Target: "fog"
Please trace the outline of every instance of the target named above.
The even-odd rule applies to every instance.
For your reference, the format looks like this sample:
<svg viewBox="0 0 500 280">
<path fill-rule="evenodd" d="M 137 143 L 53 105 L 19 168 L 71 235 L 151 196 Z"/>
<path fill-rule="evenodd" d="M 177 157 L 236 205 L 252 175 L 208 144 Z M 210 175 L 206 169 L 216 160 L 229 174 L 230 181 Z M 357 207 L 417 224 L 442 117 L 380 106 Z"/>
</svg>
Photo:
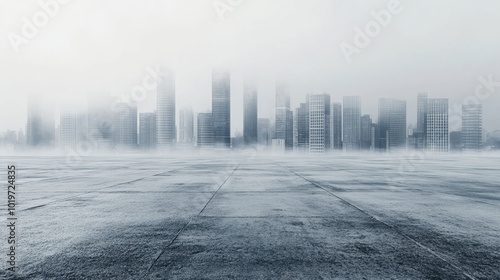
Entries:
<svg viewBox="0 0 500 280">
<path fill-rule="evenodd" d="M 373 13 L 388 9 L 388 1 L 334 0 L 300 1 L 283 0 L 269 1 L 260 0 L 244 1 L 214 0 L 184 1 L 81 1 L 73 0 L 59 6 L 59 10 L 24 43 L 13 44 L 12 33 L 22 37 L 24 18 L 32 22 L 33 16 L 43 10 L 36 1 L 0 1 L 0 53 L 0 131 L 25 129 L 28 94 L 43 95 L 59 108 L 90 94 L 126 95 L 148 75 L 148 68 L 159 64 L 168 66 L 176 70 L 177 110 L 189 106 L 196 112 L 209 110 L 211 102 L 211 68 L 225 67 L 231 70 L 232 134 L 243 131 L 243 80 L 250 76 L 258 78 L 259 117 L 273 117 L 275 77 L 286 77 L 290 84 L 293 108 L 305 100 L 306 93 L 325 92 L 332 95 L 332 101 L 341 101 L 344 95 L 361 95 L 363 112 L 377 118 L 378 97 L 391 97 L 408 100 L 408 124 L 416 122 L 416 97 L 418 92 L 428 92 L 430 97 L 450 97 L 450 110 L 470 99 L 479 84 L 478 77 L 490 77 L 494 81 L 500 80 L 498 48 L 500 44 L 498 33 L 500 2 L 491 0 L 478 3 L 463 0 L 423 1 L 400 1 L 399 13 L 392 15 L 390 21 L 368 45 L 347 59 L 340 47 L 343 42 L 354 46 L 355 28 L 364 29 L 374 18 Z M 494 117 L 500 102 L 497 87 L 483 100 L 484 129 L 499 129 Z M 155 91 L 149 91 L 147 99 L 139 103 L 139 112 L 153 111 L 155 107 Z"/>
</svg>

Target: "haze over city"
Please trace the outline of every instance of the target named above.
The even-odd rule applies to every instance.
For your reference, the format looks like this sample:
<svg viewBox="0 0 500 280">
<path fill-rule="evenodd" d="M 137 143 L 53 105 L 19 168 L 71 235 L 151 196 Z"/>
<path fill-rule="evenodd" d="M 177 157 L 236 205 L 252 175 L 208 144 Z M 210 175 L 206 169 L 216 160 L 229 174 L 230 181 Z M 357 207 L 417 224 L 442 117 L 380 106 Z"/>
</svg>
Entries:
<svg viewBox="0 0 500 280">
<path fill-rule="evenodd" d="M 129 93 L 136 85 L 141 85 L 148 68 L 160 64 L 175 68 L 177 110 L 191 105 L 195 113 L 211 110 L 211 70 L 223 66 L 231 71 L 231 135 L 243 131 L 243 81 L 247 76 L 258 79 L 259 117 L 272 118 L 274 113 L 276 79 L 283 77 L 289 81 L 292 109 L 298 107 L 308 93 L 330 93 L 332 101 L 342 101 L 342 97 L 356 95 L 362 98 L 362 114 L 370 114 L 375 121 L 378 116 L 378 99 L 384 97 L 407 100 L 408 124 L 416 124 L 416 101 L 418 92 L 426 92 L 433 97 L 450 98 L 450 109 L 461 105 L 468 97 L 473 96 L 481 77 L 500 80 L 499 58 L 496 54 L 500 40 L 496 35 L 500 20 L 496 14 L 500 4 L 495 0 L 472 6 L 466 1 L 400 1 L 401 9 L 361 53 L 352 55 L 350 64 L 339 46 L 343 43 L 354 45 L 355 28 L 363 29 L 374 18 L 373 14 L 387 9 L 387 1 L 348 1 L 316 1 L 312 3 L 301 1 L 241 1 L 222 14 L 214 6 L 215 1 L 144 1 L 139 5 L 117 1 L 68 1 L 29 41 L 14 48 L 9 33 L 22 34 L 25 18 L 31 21 L 34 14 L 44 10 L 34 1 L 13 2 L 7 1 L 0 3 L 0 29 L 5 36 L 0 42 L 0 118 L 0 131 L 26 129 L 27 95 L 42 95 L 57 104 L 90 94 L 110 94 L 117 96 Z M 500 104 L 499 87 L 495 93 L 483 101 L 483 127 L 490 131 L 499 129 L 494 115 Z M 155 110 L 155 90 L 149 90 L 147 99 L 139 104 L 139 113 Z"/>
</svg>

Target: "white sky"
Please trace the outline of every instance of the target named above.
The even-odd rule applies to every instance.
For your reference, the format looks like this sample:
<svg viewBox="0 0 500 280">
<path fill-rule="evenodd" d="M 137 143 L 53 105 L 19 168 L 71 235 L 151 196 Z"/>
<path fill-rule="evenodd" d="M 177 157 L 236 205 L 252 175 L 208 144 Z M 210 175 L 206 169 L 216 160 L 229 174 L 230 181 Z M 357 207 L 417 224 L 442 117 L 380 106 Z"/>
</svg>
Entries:
<svg viewBox="0 0 500 280">
<path fill-rule="evenodd" d="M 26 95 L 42 93 L 57 104 L 64 100 L 75 100 L 76 96 L 106 92 L 117 95 L 129 95 L 133 87 L 141 84 L 147 73 L 145 68 L 160 63 L 176 68 L 177 84 L 177 109 L 191 105 L 195 112 L 210 110 L 211 86 L 211 67 L 228 67 L 232 72 L 232 132 L 243 130 L 242 95 L 243 77 L 256 75 L 259 79 L 259 117 L 270 117 L 273 113 L 275 76 L 286 76 L 290 81 L 292 92 L 292 108 L 304 101 L 306 92 L 330 92 L 333 101 L 341 101 L 343 95 L 361 95 L 363 112 L 377 118 L 378 97 L 393 97 L 408 100 L 408 123 L 415 122 L 417 92 L 428 92 L 431 97 L 448 97 L 452 108 L 474 93 L 479 77 L 493 75 L 493 81 L 500 81 L 500 2 L 492 0 L 477 1 L 463 0 L 401 0 L 402 10 L 360 54 L 353 55 L 351 64 L 347 63 L 339 46 L 342 41 L 353 45 L 354 27 L 362 28 L 373 19 L 371 12 L 386 9 L 388 1 L 340 0 L 243 0 L 221 20 L 213 6 L 214 0 L 153 0 L 131 1 L 73 0 L 62 6 L 57 14 L 15 53 L 7 35 L 12 32 L 21 35 L 24 17 L 29 19 L 42 10 L 37 1 L 0 0 L 0 130 L 24 128 L 26 120 Z M 483 101 L 484 127 L 489 130 L 500 129 L 496 113 L 500 105 L 500 86 L 492 95 Z M 151 111 L 155 108 L 153 92 L 139 105 L 140 111 Z M 231 0 L 217 0 L 225 4 Z"/>
</svg>

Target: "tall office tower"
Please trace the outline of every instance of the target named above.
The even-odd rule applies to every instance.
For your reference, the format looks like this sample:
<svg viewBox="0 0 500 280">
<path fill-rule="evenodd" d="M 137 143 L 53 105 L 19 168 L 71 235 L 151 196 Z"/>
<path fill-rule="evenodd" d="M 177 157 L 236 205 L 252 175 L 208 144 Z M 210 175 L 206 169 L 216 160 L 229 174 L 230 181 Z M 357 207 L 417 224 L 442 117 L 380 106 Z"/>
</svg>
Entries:
<svg viewBox="0 0 500 280">
<path fill-rule="evenodd" d="M 330 102 L 330 95 L 325 93 L 323 94 L 312 94 L 308 96 L 309 110 L 309 154 L 322 154 L 330 149 L 330 111 L 331 107 Z"/>
<path fill-rule="evenodd" d="M 379 120 L 380 138 L 378 148 L 388 151 L 394 149 L 406 148 L 407 125 L 406 122 L 406 101 L 386 98 L 381 98 L 379 101 Z"/>
<path fill-rule="evenodd" d="M 462 131 L 451 131 L 450 134 L 450 151 L 454 151 L 455 152 L 460 151 L 463 149 L 462 140 Z"/>
<path fill-rule="evenodd" d="M 373 150 L 374 150 L 380 147 L 377 146 L 380 138 L 380 129 L 378 124 L 374 123 L 372 123 L 371 128 L 371 145 L 370 149 Z"/>
<path fill-rule="evenodd" d="M 27 135 L 27 145 L 31 147 L 49 149 L 54 148 L 55 142 L 55 116 L 53 105 L 43 101 L 48 100 L 40 96 L 36 96 L 32 95 L 28 97 Z"/>
<path fill-rule="evenodd" d="M 72 112 L 68 110 L 61 109 L 60 115 L 59 138 L 59 145 L 61 150 L 66 151 L 69 149 L 76 149 L 79 144 L 86 140 L 86 134 L 88 129 L 87 118 L 85 114 L 76 112 Z"/>
<path fill-rule="evenodd" d="M 231 142 L 230 131 L 231 133 L 231 121 L 230 98 L 230 72 L 223 70 L 213 70 L 212 75 L 212 115 L 214 134 L 214 143 L 217 148 L 230 148 Z"/>
<path fill-rule="evenodd" d="M 176 141 L 176 119 L 175 121 L 176 107 L 175 74 L 172 70 L 159 66 L 156 68 L 157 74 L 157 85 L 156 89 L 157 95 L 156 127 L 157 137 L 157 145 L 159 149 L 165 149 L 173 146 Z"/>
<path fill-rule="evenodd" d="M 361 133 L 361 101 L 359 96 L 345 96 L 343 99 L 343 149 L 350 151 L 355 151 L 360 149 Z"/>
<path fill-rule="evenodd" d="M 257 87 L 255 83 L 251 82 L 245 82 L 244 89 L 244 132 L 243 130 L 244 144 L 247 145 L 256 145 L 258 140 L 258 100 Z"/>
<path fill-rule="evenodd" d="M 139 116 L 139 145 L 140 149 L 147 150 L 151 150 L 156 148 L 156 139 L 157 135 L 156 128 L 156 113 L 141 113 Z"/>
<path fill-rule="evenodd" d="M 116 104 L 116 110 L 113 115 L 113 142 L 116 148 L 133 148 L 137 147 L 137 108 L 133 105 L 125 103 L 120 103 Z"/>
<path fill-rule="evenodd" d="M 199 113 L 197 119 L 197 146 L 202 149 L 213 148 L 214 146 L 214 127 L 213 118 L 211 113 Z"/>
<path fill-rule="evenodd" d="M 285 150 L 293 150 L 293 119 L 294 119 L 292 110 L 288 110 L 286 114 L 286 131 L 285 146 Z"/>
<path fill-rule="evenodd" d="M 93 148 L 98 150 L 111 148 L 113 144 L 113 136 L 112 132 L 113 128 L 113 112 L 118 111 L 116 100 L 112 98 L 109 94 L 97 94 L 99 95 L 89 96 L 88 100 L 88 139 L 92 142 Z"/>
<path fill-rule="evenodd" d="M 258 121 L 258 144 L 262 146 L 270 146 L 271 144 L 272 137 L 271 132 L 271 122 L 269 118 L 259 118 Z"/>
<path fill-rule="evenodd" d="M 194 139 L 194 117 L 192 109 L 188 108 L 179 111 L 179 142 L 182 143 L 193 143 Z"/>
<path fill-rule="evenodd" d="M 369 150 L 371 149 L 372 135 L 372 120 L 370 116 L 366 114 L 361 117 L 361 122 L 360 120 L 361 126 L 361 149 L 365 150 Z"/>
<path fill-rule="evenodd" d="M 448 99 L 427 99 L 427 107 L 426 128 L 425 132 L 426 136 L 426 147 L 428 151 L 438 153 L 447 152 L 449 148 L 448 113 Z"/>
<path fill-rule="evenodd" d="M 462 143 L 464 150 L 473 150 L 477 151 L 482 149 L 482 104 L 477 104 L 473 105 L 462 105 Z"/>
<path fill-rule="evenodd" d="M 420 93 L 418 94 L 417 103 L 417 126 L 416 131 L 414 136 L 415 138 L 416 145 L 415 145 L 417 149 L 424 149 L 425 147 L 426 134 L 427 120 L 427 106 L 428 94 L 426 93 Z"/>
<path fill-rule="evenodd" d="M 309 151 L 309 103 L 301 103 L 299 107 L 295 109 L 295 118 L 293 119 L 294 125 L 294 149 L 301 151 Z"/>
<path fill-rule="evenodd" d="M 288 85 L 278 82 L 276 86 L 275 114 L 275 139 L 283 139 L 285 144 L 285 150 L 289 150 L 293 149 L 293 113 L 290 109 L 290 91 Z"/>
<path fill-rule="evenodd" d="M 342 148 L 342 104 L 340 103 L 334 102 L 331 106 L 331 136 L 330 141 L 331 139 L 331 148 L 337 150 L 341 150 Z"/>
</svg>

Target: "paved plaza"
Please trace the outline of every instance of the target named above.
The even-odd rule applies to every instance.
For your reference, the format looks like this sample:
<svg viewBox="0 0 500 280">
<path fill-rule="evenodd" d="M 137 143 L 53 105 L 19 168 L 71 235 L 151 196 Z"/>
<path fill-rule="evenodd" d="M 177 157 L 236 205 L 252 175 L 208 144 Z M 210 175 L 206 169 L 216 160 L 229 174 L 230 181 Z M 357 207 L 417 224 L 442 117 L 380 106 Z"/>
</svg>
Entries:
<svg viewBox="0 0 500 280">
<path fill-rule="evenodd" d="M 500 200 L 499 157 L 489 156 L 436 158 L 432 157 L 387 156 L 287 157 L 270 157 L 246 155 L 233 155 L 225 157 L 196 156 L 171 158 L 151 157 L 87 157 L 81 163 L 68 165 L 62 157 L 10 157 L 1 162 L 17 166 L 18 201 L 17 258 L 19 267 L 15 276 L 0 273 L 16 279 L 343 279 L 500 279 Z M 6 239 L 2 238 L 2 250 L 7 251 Z M 1 203 L 0 212 L 6 213 L 6 204 Z"/>
</svg>

